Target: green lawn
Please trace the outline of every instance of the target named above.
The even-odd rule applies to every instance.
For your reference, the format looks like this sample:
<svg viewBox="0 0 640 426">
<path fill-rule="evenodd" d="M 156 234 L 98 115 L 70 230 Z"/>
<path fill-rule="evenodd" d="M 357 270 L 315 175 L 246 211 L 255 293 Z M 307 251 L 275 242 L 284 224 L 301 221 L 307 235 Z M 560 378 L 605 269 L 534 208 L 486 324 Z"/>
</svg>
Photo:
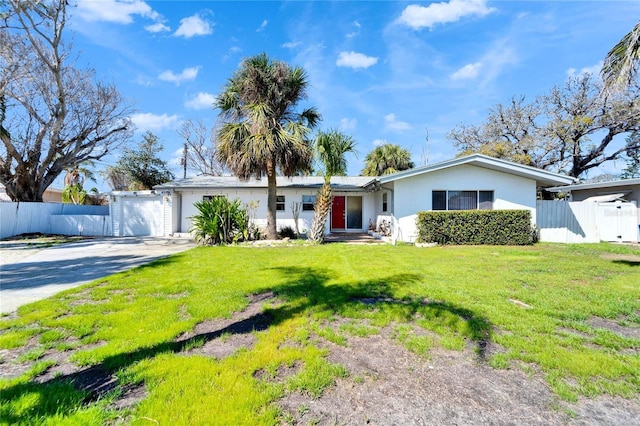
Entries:
<svg viewBox="0 0 640 426">
<path fill-rule="evenodd" d="M 397 343 L 427 358 L 433 347 L 455 350 L 477 350 L 479 360 L 497 368 L 525 368 L 542 374 L 558 397 L 568 401 L 605 394 L 632 397 L 640 395 L 640 248 L 615 245 L 539 245 L 528 247 L 440 247 L 424 249 L 407 246 L 329 245 L 262 248 L 242 247 L 200 247 L 18 309 L 18 317 L 0 320 L 0 349 L 16 351 L 28 344 L 29 348 L 16 359 L 0 361 L 30 365 L 30 369 L 19 377 L 0 381 L 0 422 L 11 424 L 101 424 L 121 421 L 134 424 L 194 424 L 209 422 L 212 411 L 220 424 L 277 424 L 286 420 L 277 403 L 285 395 L 298 390 L 318 397 L 338 377 L 350 377 L 344 367 L 330 364 L 318 343 L 324 339 L 343 345 L 347 335 L 366 336 L 392 326 Z M 269 326 L 254 332 L 255 344 L 221 360 L 188 352 L 214 338 L 229 338 L 229 334 L 193 337 L 181 343 L 175 339 L 207 319 L 226 318 L 248 306 L 248 295 L 272 291 L 280 302 L 267 306 Z M 68 353 L 75 365 L 96 366 L 118 377 L 117 387 L 96 402 L 61 378 L 40 385 L 33 380 Z M 127 388 L 143 383 L 147 396 L 134 407 L 116 411 L 112 404 Z M 276 381 L 279 369 L 295 366 L 295 374 Z M 416 334 L 417 327 L 429 331 Z"/>
</svg>

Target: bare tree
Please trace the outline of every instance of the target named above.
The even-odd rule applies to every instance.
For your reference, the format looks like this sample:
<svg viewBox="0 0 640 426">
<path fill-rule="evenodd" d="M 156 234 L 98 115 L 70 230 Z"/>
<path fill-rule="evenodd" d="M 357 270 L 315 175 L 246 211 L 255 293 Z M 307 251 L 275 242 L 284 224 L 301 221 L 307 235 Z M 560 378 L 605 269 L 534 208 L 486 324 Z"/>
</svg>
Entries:
<svg viewBox="0 0 640 426">
<path fill-rule="evenodd" d="M 117 166 L 113 166 L 109 165 L 111 166 L 107 166 L 105 170 L 100 173 L 106 181 L 110 188 L 114 191 L 126 191 L 130 189 L 133 185 L 132 184 L 131 177 L 126 172 L 116 165 Z"/>
<path fill-rule="evenodd" d="M 215 138 L 215 132 L 208 130 L 202 121 L 193 122 L 192 120 L 185 120 L 177 133 L 184 139 L 186 147 L 186 154 L 183 159 L 189 169 L 194 170 L 199 174 L 206 175 L 220 176 L 225 173 L 226 169 L 218 160 L 216 154 L 214 146 Z"/>
<path fill-rule="evenodd" d="M 612 143 L 615 136 L 640 129 L 640 90 L 636 87 L 607 95 L 601 92 L 601 86 L 589 74 L 581 76 L 570 78 L 563 87 L 555 87 L 546 95 L 539 97 L 531 103 L 526 103 L 523 97 L 512 99 L 510 105 L 497 105 L 489 110 L 489 115 L 481 125 L 461 125 L 451 131 L 447 136 L 462 154 L 476 152 L 554 171 L 564 171 L 571 176 L 579 177 L 589 170 L 609 161 L 619 159 L 626 153 L 640 149 L 640 142 L 630 138 L 623 147 Z"/>
<path fill-rule="evenodd" d="M 558 143 L 557 155 L 559 164 L 568 163 L 567 173 L 571 176 L 578 177 L 587 171 L 609 161 L 620 159 L 626 152 L 638 150 L 640 145 L 637 140 L 630 140 L 631 143 L 612 149 L 611 144 L 615 136 L 640 130 L 640 92 L 638 86 L 630 86 L 625 90 L 606 95 L 601 93 L 602 87 L 587 73 L 581 77 L 569 79 L 563 88 L 557 87 L 552 89 L 550 94 L 542 98 L 545 104 L 548 123 L 545 128 L 544 136 Z"/>
<path fill-rule="evenodd" d="M 556 150 L 554 144 L 547 141 L 540 141 L 542 105 L 538 100 L 527 104 L 524 96 L 513 97 L 507 105 L 498 104 L 491 108 L 485 122 L 479 126 L 462 124 L 447 134 L 462 154 L 479 153 L 520 163 L 541 168 L 546 168 L 558 164 L 554 154 Z"/>
<path fill-rule="evenodd" d="M 65 37 L 69 6 L 66 0 L 51 0 L 35 1 L 7 0 L 0 3 L 4 20 L 0 25 L 0 100 L 2 105 L 0 117 L 0 181 L 5 185 L 8 196 L 17 201 L 42 201 L 43 192 L 66 169 L 87 161 L 100 159 L 112 149 L 129 138 L 131 105 L 121 96 L 115 86 L 96 81 L 93 69 L 76 69 L 71 48 Z"/>
</svg>

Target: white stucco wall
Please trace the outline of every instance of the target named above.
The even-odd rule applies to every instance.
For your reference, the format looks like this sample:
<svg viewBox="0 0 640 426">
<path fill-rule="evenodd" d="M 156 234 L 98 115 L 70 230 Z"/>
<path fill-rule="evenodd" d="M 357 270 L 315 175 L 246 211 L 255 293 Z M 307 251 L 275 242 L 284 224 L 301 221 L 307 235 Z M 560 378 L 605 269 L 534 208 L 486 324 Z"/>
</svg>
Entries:
<svg viewBox="0 0 640 426">
<path fill-rule="evenodd" d="M 204 196 L 222 195 L 231 200 L 238 199 L 244 204 L 257 201 L 257 208 L 255 214 L 255 223 L 259 226 L 266 226 L 267 208 L 267 189 L 231 189 L 217 188 L 217 189 L 181 191 L 181 213 L 180 224 L 181 232 L 188 232 L 191 227 L 191 222 L 189 218 L 197 213 L 194 203 L 202 200 Z M 302 195 L 317 195 L 317 189 L 285 188 L 279 188 L 276 194 L 285 196 L 285 211 L 277 211 L 277 228 L 289 226 L 295 230 L 295 224 L 291 206 L 293 202 L 302 203 Z M 348 196 L 359 195 L 363 196 L 363 232 L 368 229 L 369 219 L 375 220 L 375 207 L 373 193 L 334 192 L 333 196 L 342 195 Z M 298 226 L 301 233 L 305 233 L 310 230 L 313 217 L 313 210 L 303 211 L 301 205 Z M 328 234 L 330 220 L 327 219 L 326 231 Z"/>
<path fill-rule="evenodd" d="M 527 209 L 532 211 L 532 220 L 535 220 L 536 198 L 536 184 L 535 180 L 520 177 L 471 165 L 462 165 L 394 181 L 394 215 L 398 220 L 400 231 L 399 240 L 414 242 L 417 236 L 416 219 L 418 212 L 432 210 L 432 190 L 479 190 L 494 191 L 494 202 L 492 207 L 496 210 Z"/>
</svg>

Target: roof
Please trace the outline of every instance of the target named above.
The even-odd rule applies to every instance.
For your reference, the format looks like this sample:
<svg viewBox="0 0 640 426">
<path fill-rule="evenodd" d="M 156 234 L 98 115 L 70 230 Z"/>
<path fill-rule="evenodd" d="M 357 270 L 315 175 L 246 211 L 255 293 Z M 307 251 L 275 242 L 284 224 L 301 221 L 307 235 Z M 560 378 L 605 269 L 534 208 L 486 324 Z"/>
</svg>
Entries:
<svg viewBox="0 0 640 426">
<path fill-rule="evenodd" d="M 567 175 L 551 172 L 533 167 L 520 164 L 505 160 L 495 158 L 480 154 L 472 154 L 470 155 L 407 170 L 379 177 L 378 179 L 380 183 L 385 183 L 416 176 L 462 165 L 471 165 L 505 173 L 535 180 L 539 186 L 565 185 L 573 183 L 575 179 Z"/>
<path fill-rule="evenodd" d="M 585 183 L 548 188 L 549 191 L 554 192 L 563 192 L 576 190 L 580 190 L 614 188 L 620 187 L 640 185 L 640 179 L 626 179 L 621 180 L 617 180 L 605 182 Z"/>
<path fill-rule="evenodd" d="M 589 202 L 594 202 L 601 203 L 619 201 L 626 201 L 623 197 L 632 191 L 627 191 L 625 192 L 615 193 L 611 194 L 601 195 L 592 196 L 585 199 L 582 201 Z"/>
<path fill-rule="evenodd" d="M 215 176 L 201 175 L 178 180 L 155 186 L 155 190 L 171 189 L 175 190 L 188 189 L 229 188 L 267 188 L 267 178 L 258 180 L 253 178 L 249 180 L 244 181 L 234 176 Z M 347 177 L 337 176 L 331 178 L 331 185 L 334 190 L 366 190 L 375 183 L 376 177 Z M 320 188 L 324 182 L 324 177 L 320 176 L 297 176 L 289 178 L 282 176 L 277 176 L 277 188 Z"/>
</svg>

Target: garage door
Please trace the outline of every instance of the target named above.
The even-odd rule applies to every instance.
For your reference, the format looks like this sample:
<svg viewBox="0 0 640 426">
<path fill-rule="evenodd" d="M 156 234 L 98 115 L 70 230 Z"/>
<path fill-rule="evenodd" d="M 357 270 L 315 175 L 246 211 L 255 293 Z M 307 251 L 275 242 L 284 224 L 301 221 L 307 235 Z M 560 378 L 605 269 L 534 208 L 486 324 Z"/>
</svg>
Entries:
<svg viewBox="0 0 640 426">
<path fill-rule="evenodd" d="M 118 227 L 114 226 L 114 231 L 119 236 L 163 236 L 163 213 L 162 197 L 139 198 L 121 198 L 120 214 Z"/>
</svg>

